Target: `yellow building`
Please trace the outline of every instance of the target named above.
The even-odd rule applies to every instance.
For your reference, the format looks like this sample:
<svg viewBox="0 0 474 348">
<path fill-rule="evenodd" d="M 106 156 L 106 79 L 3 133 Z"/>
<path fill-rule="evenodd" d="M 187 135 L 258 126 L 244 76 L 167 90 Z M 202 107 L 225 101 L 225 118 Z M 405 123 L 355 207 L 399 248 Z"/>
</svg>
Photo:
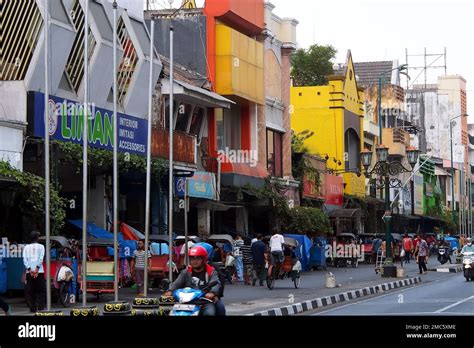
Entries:
<svg viewBox="0 0 474 348">
<path fill-rule="evenodd" d="M 334 75 L 328 78 L 328 86 L 291 87 L 291 103 L 292 107 L 291 124 L 292 129 L 297 133 L 307 130 L 313 131 L 314 135 L 306 140 L 305 144 L 308 148 L 310 153 L 324 157 L 328 156 L 327 167 L 343 174 L 344 180 L 344 194 L 365 197 L 365 179 L 363 175 L 359 176 L 354 172 L 361 170 L 360 153 L 363 149 L 364 139 L 363 121 L 364 117 L 364 94 L 362 89 L 358 87 L 351 54 L 349 50 L 343 75 L 338 76 Z"/>
</svg>

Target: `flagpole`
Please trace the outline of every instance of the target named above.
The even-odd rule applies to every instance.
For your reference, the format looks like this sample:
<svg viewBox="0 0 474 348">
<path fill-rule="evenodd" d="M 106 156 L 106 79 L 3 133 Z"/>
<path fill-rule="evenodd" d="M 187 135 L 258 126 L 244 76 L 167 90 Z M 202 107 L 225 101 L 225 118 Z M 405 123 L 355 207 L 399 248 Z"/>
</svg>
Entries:
<svg viewBox="0 0 474 348">
<path fill-rule="evenodd" d="M 150 203 L 151 181 L 151 153 L 152 133 L 153 99 L 153 92 L 154 88 L 153 83 L 154 47 L 154 23 L 153 16 L 150 17 L 151 22 L 150 45 L 150 65 L 149 88 L 148 117 L 148 122 L 147 153 L 147 163 L 146 186 L 146 197 L 145 220 L 145 261 L 144 282 L 144 296 L 146 297 L 148 293 L 148 252 L 150 228 Z"/>
<path fill-rule="evenodd" d="M 114 242 L 114 299 L 117 303 L 119 299 L 118 286 L 119 281 L 118 244 L 118 218 L 119 220 L 118 211 L 118 182 L 119 178 L 118 163 L 118 131 L 117 108 L 117 2 L 114 0 L 113 5 L 113 123 L 114 131 L 113 162 L 113 220 Z"/>
<path fill-rule="evenodd" d="M 169 189 L 169 199 L 168 206 L 169 212 L 168 217 L 169 221 L 168 225 L 169 241 L 169 246 L 170 250 L 169 257 L 169 280 L 171 283 L 173 279 L 172 260 L 172 252 L 171 252 L 173 244 L 172 236 L 173 232 L 173 146 L 174 110 L 174 70 L 173 72 L 174 66 L 173 62 L 174 48 L 174 29 L 172 25 L 170 27 L 170 101 L 169 110 L 170 108 L 169 117 Z"/>
<path fill-rule="evenodd" d="M 46 246 L 46 294 L 47 310 L 51 311 L 51 272 L 50 233 L 51 233 L 50 228 L 50 154 L 49 115 L 49 55 L 49 0 L 44 0 L 45 12 L 45 37 L 44 41 L 45 49 L 45 57 L 44 55 L 45 63 L 45 73 L 44 77 L 45 81 L 44 104 L 44 116 L 45 138 L 45 224 Z"/>
<path fill-rule="evenodd" d="M 89 0 L 85 0 L 85 5 L 84 42 L 84 103 L 83 118 L 84 122 L 83 129 L 83 202 L 83 224 L 82 263 L 82 289 L 83 293 L 82 298 L 82 303 L 84 307 L 87 305 L 87 284 L 86 280 L 87 270 L 87 227 L 88 189 L 88 123 L 89 119 L 88 100 L 89 87 L 88 84 L 89 73 L 88 54 L 89 47 L 88 43 L 89 31 Z"/>
</svg>

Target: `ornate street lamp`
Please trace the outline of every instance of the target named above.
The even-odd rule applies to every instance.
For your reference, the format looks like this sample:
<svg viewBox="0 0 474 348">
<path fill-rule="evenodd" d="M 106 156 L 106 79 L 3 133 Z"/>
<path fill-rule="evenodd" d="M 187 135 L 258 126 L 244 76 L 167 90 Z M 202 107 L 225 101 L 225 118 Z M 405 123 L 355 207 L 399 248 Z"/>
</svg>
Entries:
<svg viewBox="0 0 474 348">
<path fill-rule="evenodd" d="M 383 145 L 379 145 L 376 150 L 377 156 L 378 161 L 382 163 L 383 163 L 387 162 L 388 158 L 388 148 Z"/>
<path fill-rule="evenodd" d="M 406 149 L 407 158 L 409 163 L 412 167 L 413 168 L 415 167 L 418 161 L 419 154 L 419 150 L 411 146 Z"/>
<path fill-rule="evenodd" d="M 361 152 L 361 161 L 364 168 L 366 177 L 370 179 L 374 176 L 374 185 L 376 189 L 385 189 L 385 199 L 386 211 L 384 217 L 385 225 L 386 257 L 383 269 L 383 277 L 396 277 L 396 266 L 393 265 L 391 242 L 392 238 L 392 217 L 390 197 L 390 188 L 402 188 L 403 184 L 401 180 L 396 177 L 400 174 L 413 172 L 415 166 L 418 161 L 419 151 L 411 147 L 406 149 L 407 159 L 410 164 L 411 168 L 406 168 L 401 161 L 394 160 L 390 161 L 388 148 L 381 144 L 376 150 L 378 160 L 370 170 L 373 154 L 367 149 Z"/>
</svg>

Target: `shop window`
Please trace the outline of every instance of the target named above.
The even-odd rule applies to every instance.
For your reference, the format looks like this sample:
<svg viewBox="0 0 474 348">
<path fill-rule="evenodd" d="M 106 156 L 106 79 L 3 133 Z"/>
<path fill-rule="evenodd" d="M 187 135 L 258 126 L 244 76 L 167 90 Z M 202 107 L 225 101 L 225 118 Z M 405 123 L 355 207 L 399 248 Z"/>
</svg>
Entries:
<svg viewBox="0 0 474 348">
<path fill-rule="evenodd" d="M 217 141 L 218 150 L 224 150 L 227 148 L 235 150 L 239 150 L 241 147 L 241 118 L 240 114 L 241 110 L 239 107 L 233 107 L 231 110 L 227 109 L 224 110 L 220 109 L 216 109 L 215 114 L 216 123 Z"/>
<path fill-rule="evenodd" d="M 276 132 L 272 130 L 267 129 L 267 169 L 269 174 L 275 177 L 283 177 L 282 162 L 282 133 Z"/>
<path fill-rule="evenodd" d="M 193 112 L 189 133 L 196 136 L 197 137 L 199 137 L 204 119 L 205 111 L 203 108 L 200 108 L 196 107 Z"/>
<path fill-rule="evenodd" d="M 177 113 L 175 125 L 175 131 L 186 132 L 188 127 L 189 120 L 192 110 L 192 106 L 188 104 L 181 103 L 178 108 Z"/>
</svg>

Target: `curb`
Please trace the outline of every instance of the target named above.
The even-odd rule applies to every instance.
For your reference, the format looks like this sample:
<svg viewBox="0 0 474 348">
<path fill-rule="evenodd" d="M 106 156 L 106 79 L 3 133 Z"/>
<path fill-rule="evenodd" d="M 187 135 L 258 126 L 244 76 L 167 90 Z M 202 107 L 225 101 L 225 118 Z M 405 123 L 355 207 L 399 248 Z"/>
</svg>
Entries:
<svg viewBox="0 0 474 348">
<path fill-rule="evenodd" d="M 432 271 L 444 273 L 455 273 L 462 272 L 463 266 L 461 265 L 455 265 L 457 266 L 446 268 L 439 268 L 429 270 Z"/>
<path fill-rule="evenodd" d="M 316 309 L 321 308 L 338 303 L 351 301 L 351 300 L 378 293 L 404 287 L 416 284 L 422 282 L 421 277 L 416 277 L 377 285 L 355 290 L 315 299 L 283 307 L 270 309 L 252 314 L 249 316 L 285 316 L 297 314 Z"/>
</svg>

